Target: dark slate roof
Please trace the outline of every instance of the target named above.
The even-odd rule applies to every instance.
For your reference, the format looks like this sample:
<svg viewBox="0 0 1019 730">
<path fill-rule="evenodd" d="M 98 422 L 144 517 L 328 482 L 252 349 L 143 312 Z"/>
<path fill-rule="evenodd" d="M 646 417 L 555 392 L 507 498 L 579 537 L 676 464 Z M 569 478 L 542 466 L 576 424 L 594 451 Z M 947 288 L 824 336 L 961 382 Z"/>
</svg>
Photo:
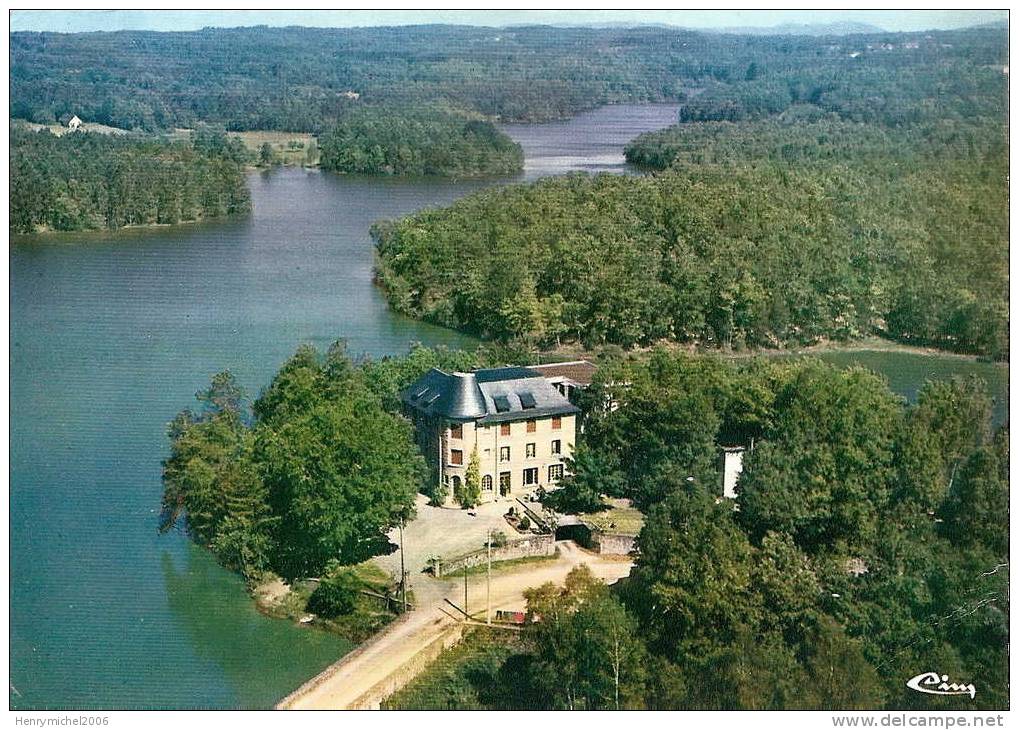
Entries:
<svg viewBox="0 0 1019 730">
<path fill-rule="evenodd" d="M 541 376 L 542 375 L 526 367 L 516 366 L 506 366 L 495 368 L 480 369 L 474 372 L 478 383 L 486 383 L 510 380 L 516 380 Z"/>
<path fill-rule="evenodd" d="M 428 415 L 434 415 L 453 420 L 478 420 L 489 423 L 552 415 L 565 415 L 579 412 L 578 408 L 561 395 L 549 381 L 538 373 L 527 368 L 505 367 L 477 371 L 473 373 L 447 373 L 433 368 L 400 394 L 404 403 Z"/>
<path fill-rule="evenodd" d="M 400 394 L 402 401 L 430 415 L 437 415 L 456 420 L 469 420 L 485 415 L 486 406 L 475 378 L 473 374 L 448 374 L 440 370 L 433 368 Z"/>
<path fill-rule="evenodd" d="M 483 423 L 492 423 L 555 415 L 566 415 L 580 412 L 578 408 L 571 403 L 545 378 L 531 371 L 526 377 L 479 383 L 486 405 L 487 415 L 478 420 Z M 496 400 L 503 398 L 508 401 L 509 410 L 503 411 L 496 407 Z"/>
</svg>

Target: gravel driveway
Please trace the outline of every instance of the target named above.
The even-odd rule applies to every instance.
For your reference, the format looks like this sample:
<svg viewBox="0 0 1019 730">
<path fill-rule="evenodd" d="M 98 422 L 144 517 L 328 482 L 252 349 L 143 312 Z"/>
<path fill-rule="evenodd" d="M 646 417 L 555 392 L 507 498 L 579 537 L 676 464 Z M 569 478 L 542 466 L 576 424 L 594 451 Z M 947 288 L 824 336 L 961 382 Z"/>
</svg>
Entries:
<svg viewBox="0 0 1019 730">
<path fill-rule="evenodd" d="M 505 520 L 503 516 L 511 506 L 518 505 L 514 499 L 506 499 L 481 505 L 474 510 L 476 516 L 470 516 L 467 510 L 429 506 L 427 498 L 419 494 L 416 501 L 417 517 L 404 529 L 405 561 L 413 584 L 415 576 L 425 569 L 430 557 L 451 557 L 484 547 L 488 530 L 501 531 L 511 539 L 518 534 Z M 389 555 L 376 557 L 372 561 L 394 576 L 399 577 L 401 554 L 397 551 Z M 398 545 L 400 541 L 398 530 L 393 530 L 389 535 L 391 541 Z"/>
</svg>

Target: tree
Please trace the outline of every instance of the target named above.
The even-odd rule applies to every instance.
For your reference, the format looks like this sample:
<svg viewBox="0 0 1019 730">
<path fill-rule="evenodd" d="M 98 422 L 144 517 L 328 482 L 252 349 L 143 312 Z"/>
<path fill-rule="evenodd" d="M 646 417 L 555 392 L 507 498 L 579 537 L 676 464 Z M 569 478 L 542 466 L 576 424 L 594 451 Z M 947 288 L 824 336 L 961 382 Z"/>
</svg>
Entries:
<svg viewBox="0 0 1019 730">
<path fill-rule="evenodd" d="M 246 425 L 242 393 L 229 373 L 216 374 L 210 387 L 196 395 L 204 407 L 198 415 L 185 411 L 170 424 L 171 454 L 164 464 L 163 529 L 169 529 L 185 513 L 188 529 L 200 543 L 210 546 L 223 563 L 250 576 L 270 568 L 289 580 L 320 574 L 331 562 L 356 563 L 387 548 L 387 531 L 413 515 L 414 494 L 425 479 L 426 469 L 407 420 L 384 410 L 381 399 L 347 356 L 343 343 L 335 344 L 323 360 L 313 348 L 301 347 L 283 366 L 253 405 L 254 423 Z"/>
<path fill-rule="evenodd" d="M 275 155 L 272 147 L 267 141 L 261 145 L 259 153 L 259 164 L 264 167 L 272 166 L 275 162 Z"/>
<path fill-rule="evenodd" d="M 842 627 L 830 618 L 822 618 L 810 643 L 811 652 L 806 664 L 812 689 L 817 693 L 819 708 L 826 710 L 873 710 L 881 707 L 884 694 L 881 681 L 874 669 L 865 658 L 859 641 L 847 637 Z"/>
<path fill-rule="evenodd" d="M 757 634 L 742 630 L 734 642 L 701 659 L 696 665 L 699 681 L 690 686 L 690 696 L 684 699 L 683 708 L 701 710 L 777 710 L 810 709 L 816 705 L 807 674 L 781 636 L 774 633 Z"/>
<path fill-rule="evenodd" d="M 544 503 L 556 511 L 563 513 L 595 512 L 606 508 L 601 495 L 620 496 L 624 493 L 624 480 L 613 458 L 582 444 L 575 449 L 573 456 L 566 459 L 566 473 L 560 483 L 560 488 L 547 494 Z"/>
<path fill-rule="evenodd" d="M 198 392 L 196 398 L 208 412 L 215 413 L 232 412 L 239 415 L 242 407 L 244 395 L 243 389 L 236 383 L 236 379 L 231 372 L 227 370 L 214 375 L 209 388 Z"/>
<path fill-rule="evenodd" d="M 718 503 L 714 497 L 697 484 L 688 484 L 686 490 L 675 493 L 651 509 L 637 541 L 639 555 L 624 596 L 625 603 L 638 617 L 647 635 L 651 650 L 682 666 L 704 656 L 717 646 L 732 642 L 742 628 L 757 626 L 759 619 L 759 610 L 751 593 L 752 549 L 745 535 L 733 522 L 731 505 Z"/>
<path fill-rule="evenodd" d="M 198 417 L 185 410 L 168 427 L 171 444 L 171 454 L 163 463 L 164 489 L 160 530 L 165 531 L 173 527 L 183 515 L 189 533 L 201 544 L 208 546 L 226 566 L 252 578 L 269 568 L 275 544 L 271 535 L 275 521 L 267 505 L 267 490 L 252 457 L 253 439 L 243 423 L 241 409 L 242 394 L 229 372 L 214 376 L 212 387 L 195 395 L 205 408 Z"/>
<path fill-rule="evenodd" d="M 458 486 L 454 488 L 454 499 L 465 509 L 472 508 L 479 503 L 481 494 L 480 483 L 480 465 L 476 446 L 471 453 L 463 482 Z"/>
<path fill-rule="evenodd" d="M 549 698 L 554 709 L 633 709 L 643 706 L 643 698 L 645 650 L 639 638 L 636 623 L 623 607 L 591 573 L 587 566 L 581 565 L 569 572 L 563 589 L 549 583 L 525 592 L 528 614 L 536 620 L 528 625 L 525 637 L 533 658 L 529 666 L 530 682 L 541 694 Z"/>
<path fill-rule="evenodd" d="M 956 546 L 964 547 L 981 546 L 1003 560 L 1007 559 L 1009 539 L 1009 487 L 1007 479 L 1001 479 L 1002 471 L 997 453 L 990 447 L 982 447 L 971 454 L 958 470 L 952 489 L 939 512 L 943 518 L 942 531 Z"/>
<path fill-rule="evenodd" d="M 355 610 L 360 593 L 366 587 L 364 582 L 353 569 L 341 568 L 331 574 L 322 578 L 314 591 L 309 598 L 307 606 L 308 610 L 325 618 L 333 618 L 351 613 Z"/>
<path fill-rule="evenodd" d="M 876 538 L 879 516 L 888 505 L 894 439 L 898 432 L 902 406 L 881 379 L 857 367 L 843 371 L 818 363 L 806 364 L 777 396 L 776 409 L 780 414 L 765 443 L 760 443 L 749 457 L 740 481 L 741 505 L 739 521 L 757 537 L 770 530 L 788 532 L 808 555 L 825 550 L 857 550 L 869 548 Z"/>
<path fill-rule="evenodd" d="M 279 573 L 289 579 L 318 574 L 331 559 L 354 564 L 380 551 L 388 542 L 386 535 L 412 507 L 414 494 L 423 480 L 424 462 L 412 439 L 410 424 L 383 411 L 376 398 L 357 390 L 351 398 L 317 403 L 305 412 L 299 412 L 281 422 L 272 422 L 256 429 L 256 457 L 265 476 L 271 506 L 278 517 Z"/>
</svg>

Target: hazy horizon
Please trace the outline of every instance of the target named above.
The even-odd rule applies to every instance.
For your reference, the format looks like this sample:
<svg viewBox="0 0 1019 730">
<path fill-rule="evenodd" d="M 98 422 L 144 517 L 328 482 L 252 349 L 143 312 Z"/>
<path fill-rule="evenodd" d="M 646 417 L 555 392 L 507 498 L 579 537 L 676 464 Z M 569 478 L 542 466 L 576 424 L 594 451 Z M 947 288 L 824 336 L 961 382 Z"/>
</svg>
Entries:
<svg viewBox="0 0 1019 730">
<path fill-rule="evenodd" d="M 602 10 L 367 10 L 346 11 L 324 10 L 71 10 L 11 10 L 10 31 L 80 32 L 125 30 L 192 31 L 206 27 L 287 26 L 325 27 L 355 27 L 448 24 L 500 27 L 510 25 L 537 24 L 557 25 L 652 24 L 707 30 L 741 27 L 766 29 L 778 25 L 807 25 L 839 23 L 866 23 L 890 32 L 954 29 L 1008 20 L 1008 10 Z"/>
</svg>

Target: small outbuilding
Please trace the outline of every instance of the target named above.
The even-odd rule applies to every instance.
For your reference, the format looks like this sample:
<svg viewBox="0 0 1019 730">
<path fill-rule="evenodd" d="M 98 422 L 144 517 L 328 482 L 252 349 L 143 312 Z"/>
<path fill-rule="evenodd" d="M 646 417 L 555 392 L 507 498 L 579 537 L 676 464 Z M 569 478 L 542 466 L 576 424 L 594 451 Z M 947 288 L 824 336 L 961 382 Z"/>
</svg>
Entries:
<svg viewBox="0 0 1019 730">
<path fill-rule="evenodd" d="M 743 459 L 745 451 L 744 447 L 740 446 L 727 446 L 722 448 L 723 456 L 723 497 L 731 499 L 735 499 L 738 493 L 737 490 L 739 478 L 743 470 Z"/>
<path fill-rule="evenodd" d="M 69 131 L 78 131 L 83 123 L 81 119 L 76 115 L 73 115 L 67 123 L 67 127 Z"/>
</svg>

